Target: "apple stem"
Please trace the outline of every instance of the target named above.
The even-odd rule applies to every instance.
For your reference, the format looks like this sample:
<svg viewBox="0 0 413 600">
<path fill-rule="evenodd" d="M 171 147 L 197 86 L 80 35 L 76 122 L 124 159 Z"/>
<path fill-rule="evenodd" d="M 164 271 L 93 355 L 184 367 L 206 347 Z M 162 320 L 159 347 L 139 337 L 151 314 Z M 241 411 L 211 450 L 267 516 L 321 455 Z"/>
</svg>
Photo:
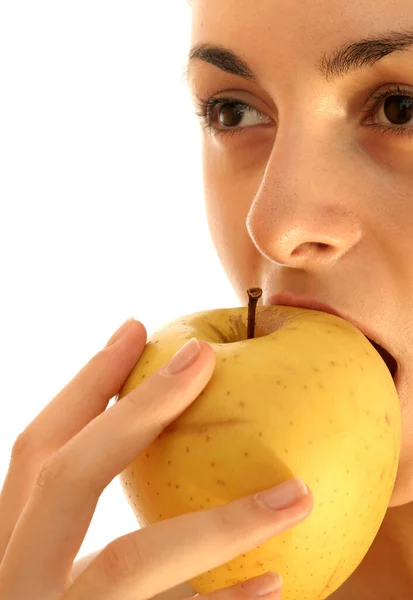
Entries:
<svg viewBox="0 0 413 600">
<path fill-rule="evenodd" d="M 247 291 L 249 297 L 248 312 L 248 339 L 253 339 L 255 334 L 256 307 L 258 301 L 261 297 L 263 293 L 262 288 L 249 288 Z"/>
</svg>

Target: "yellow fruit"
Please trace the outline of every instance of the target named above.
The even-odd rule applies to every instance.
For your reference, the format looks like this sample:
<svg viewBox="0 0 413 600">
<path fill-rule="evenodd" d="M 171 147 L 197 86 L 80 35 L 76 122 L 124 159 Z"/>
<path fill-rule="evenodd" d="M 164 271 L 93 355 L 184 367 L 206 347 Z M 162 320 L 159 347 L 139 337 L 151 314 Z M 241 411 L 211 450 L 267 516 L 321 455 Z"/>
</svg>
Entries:
<svg viewBox="0 0 413 600">
<path fill-rule="evenodd" d="M 188 582 L 197 593 L 206 594 L 271 570 L 279 571 L 284 579 L 283 600 L 324 600 L 343 584 L 364 558 L 382 523 L 391 497 L 398 465 L 401 439 L 401 420 L 398 396 L 392 377 L 382 358 L 362 333 L 343 319 L 322 312 L 290 307 L 267 306 L 257 308 L 255 339 L 247 339 L 247 308 L 204 311 L 175 320 L 153 333 L 142 356 L 119 394 L 119 400 L 165 364 L 191 336 L 208 342 L 216 353 L 216 368 L 209 383 L 194 403 L 120 474 L 123 491 L 142 527 L 175 516 L 224 504 L 299 476 L 307 483 L 314 495 L 314 511 L 304 522 L 224 565 L 212 569 Z"/>
</svg>

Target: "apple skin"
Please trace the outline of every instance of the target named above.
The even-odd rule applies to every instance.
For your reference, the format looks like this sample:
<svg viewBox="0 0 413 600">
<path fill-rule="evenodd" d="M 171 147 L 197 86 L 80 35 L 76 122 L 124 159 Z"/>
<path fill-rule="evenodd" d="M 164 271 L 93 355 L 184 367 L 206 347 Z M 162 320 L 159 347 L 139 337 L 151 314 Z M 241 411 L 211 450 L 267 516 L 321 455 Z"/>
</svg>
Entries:
<svg viewBox="0 0 413 600">
<path fill-rule="evenodd" d="M 119 394 L 118 401 L 165 364 L 191 336 L 208 342 L 216 353 L 216 367 L 212 378 L 193 404 L 120 474 L 121 486 L 136 517 L 142 527 L 186 513 L 214 507 L 274 486 L 296 476 L 302 477 L 314 494 L 314 510 L 304 522 L 223 565 L 218 565 L 211 555 L 210 570 L 188 582 L 198 594 L 207 594 L 271 570 L 278 571 L 284 579 L 283 600 L 324 600 L 342 585 L 365 557 L 379 530 L 390 502 L 398 467 L 401 439 L 401 413 L 396 387 L 388 369 L 379 354 L 360 331 L 343 319 L 318 311 L 289 307 L 257 307 L 255 338 L 247 340 L 247 307 L 204 311 L 172 321 L 153 333 L 139 361 Z"/>
</svg>

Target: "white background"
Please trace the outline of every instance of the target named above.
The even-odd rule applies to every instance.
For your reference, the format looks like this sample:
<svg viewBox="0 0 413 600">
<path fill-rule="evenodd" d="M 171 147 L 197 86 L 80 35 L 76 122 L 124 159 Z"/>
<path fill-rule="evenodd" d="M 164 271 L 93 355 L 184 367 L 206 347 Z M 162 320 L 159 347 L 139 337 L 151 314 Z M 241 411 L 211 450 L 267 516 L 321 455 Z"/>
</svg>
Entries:
<svg viewBox="0 0 413 600">
<path fill-rule="evenodd" d="M 1 337 L 0 454 L 0 483 L 4 480 L 14 439 L 40 411 L 106 343 L 114 331 L 131 315 L 143 322 L 149 332 L 172 319 L 204 309 L 238 306 L 238 301 L 222 269 L 209 236 L 204 212 L 200 136 L 188 90 L 181 77 L 190 43 L 191 14 L 185 0 L 111 1 L 98 0 L 44 1 L 1 0 L 0 7 L 0 242 L 1 288 L 0 333 Z M 86 555 L 138 526 L 116 478 L 104 491 L 78 557 Z"/>
</svg>

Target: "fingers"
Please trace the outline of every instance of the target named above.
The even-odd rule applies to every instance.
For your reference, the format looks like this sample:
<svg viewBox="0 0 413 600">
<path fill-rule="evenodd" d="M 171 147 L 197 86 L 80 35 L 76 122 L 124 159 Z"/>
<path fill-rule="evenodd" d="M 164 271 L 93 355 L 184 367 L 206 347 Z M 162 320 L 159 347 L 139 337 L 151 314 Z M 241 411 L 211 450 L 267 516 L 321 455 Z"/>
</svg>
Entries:
<svg viewBox="0 0 413 600">
<path fill-rule="evenodd" d="M 49 589 L 59 589 L 64 581 L 66 586 L 70 581 L 73 563 L 85 536 L 101 493 L 108 484 L 148 445 L 161 433 L 162 429 L 180 415 L 201 392 L 213 374 L 215 363 L 215 354 L 208 344 L 201 342 L 200 360 L 178 375 L 165 375 L 160 370 L 116 404 L 95 418 L 52 456 L 44 465 L 36 481 L 36 486 L 16 527 L 6 552 L 0 571 L 4 568 L 7 579 L 2 579 L 3 587 L 0 592 L 13 582 L 18 593 L 15 597 L 44 597 Z M 18 577 L 24 564 L 25 578 Z"/>
<path fill-rule="evenodd" d="M 258 576 L 239 584 L 222 589 L 210 594 L 201 596 L 197 595 L 188 597 L 184 600 L 246 600 L 255 597 L 265 597 L 266 600 L 281 600 L 282 594 L 282 578 L 277 574 L 272 572 L 268 572 L 263 575 Z"/>
<path fill-rule="evenodd" d="M 19 437 L 14 446 L 9 467 L 0 496 L 0 564 L 13 531 L 24 507 L 29 498 L 40 470 L 46 460 L 104 410 L 112 397 L 119 391 L 141 355 L 146 344 L 146 330 L 140 322 L 135 321 L 124 324 L 112 337 L 105 349 L 96 354 L 90 361 L 62 391 L 42 410 Z"/>
<path fill-rule="evenodd" d="M 74 563 L 72 569 L 72 580 L 76 579 L 88 566 L 96 557 L 102 550 L 102 548 L 78 559 Z"/>
<path fill-rule="evenodd" d="M 257 494 L 236 500 L 228 504 L 179 516 L 153 525 L 121 537 L 110 543 L 75 581 L 64 596 L 62 600 L 86 600 L 93 597 L 102 600 L 145 600 L 223 564 L 248 551 L 304 520 L 311 513 L 313 506 L 313 497 L 302 482 L 295 480 L 294 484 L 297 494 L 294 501 L 288 483 L 276 488 L 278 495 L 277 503 L 272 498 L 272 505 L 279 508 L 268 509 Z"/>
</svg>

